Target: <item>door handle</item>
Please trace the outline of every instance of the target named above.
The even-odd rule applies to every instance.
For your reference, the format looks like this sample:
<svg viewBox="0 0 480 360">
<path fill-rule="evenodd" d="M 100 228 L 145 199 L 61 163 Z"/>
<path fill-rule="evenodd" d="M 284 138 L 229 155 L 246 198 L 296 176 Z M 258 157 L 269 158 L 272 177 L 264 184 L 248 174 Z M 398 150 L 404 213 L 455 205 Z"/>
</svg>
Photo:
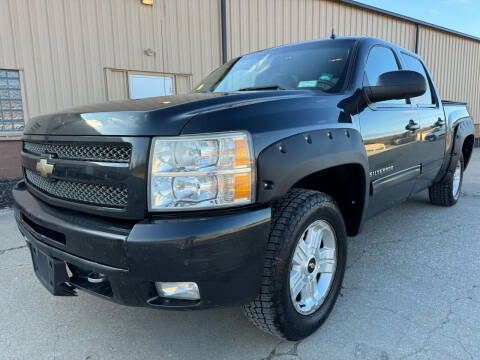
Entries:
<svg viewBox="0 0 480 360">
<path fill-rule="evenodd" d="M 439 117 L 436 123 L 435 124 L 436 126 L 441 127 L 445 124 L 445 121 L 441 118 Z"/>
<path fill-rule="evenodd" d="M 414 121 L 415 120 L 410 120 L 408 124 L 406 125 L 405 129 L 411 131 L 415 131 L 419 129 L 420 128 L 419 124 Z"/>
</svg>

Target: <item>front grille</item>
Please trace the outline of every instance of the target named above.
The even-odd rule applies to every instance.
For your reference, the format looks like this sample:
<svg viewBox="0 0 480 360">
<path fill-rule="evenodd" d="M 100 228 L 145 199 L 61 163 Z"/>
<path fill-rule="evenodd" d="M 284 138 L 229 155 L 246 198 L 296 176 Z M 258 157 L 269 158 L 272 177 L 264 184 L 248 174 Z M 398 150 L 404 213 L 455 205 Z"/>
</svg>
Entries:
<svg viewBox="0 0 480 360">
<path fill-rule="evenodd" d="M 25 142 L 23 144 L 23 150 L 26 152 L 38 155 L 47 154 L 52 154 L 56 156 L 56 158 L 70 160 L 94 161 L 117 162 L 128 163 L 131 156 L 131 147 L 123 145 L 99 145 L 77 144 L 45 143 Z"/>
<path fill-rule="evenodd" d="M 25 175 L 27 182 L 38 190 L 50 196 L 61 199 L 71 201 L 105 207 L 118 208 L 126 208 L 128 194 L 126 188 L 122 186 L 113 186 L 97 184 L 91 184 L 62 180 L 50 181 L 34 172 L 25 168 Z"/>
</svg>

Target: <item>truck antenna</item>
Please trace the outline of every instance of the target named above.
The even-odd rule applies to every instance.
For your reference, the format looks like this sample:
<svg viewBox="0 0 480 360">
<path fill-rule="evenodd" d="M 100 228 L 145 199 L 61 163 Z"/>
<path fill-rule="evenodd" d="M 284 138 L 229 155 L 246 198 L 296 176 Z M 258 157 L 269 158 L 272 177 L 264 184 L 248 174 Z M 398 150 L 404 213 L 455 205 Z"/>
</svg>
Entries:
<svg viewBox="0 0 480 360">
<path fill-rule="evenodd" d="M 332 28 L 332 33 L 330 37 L 333 41 L 336 37 L 335 30 L 336 29 Z"/>
</svg>

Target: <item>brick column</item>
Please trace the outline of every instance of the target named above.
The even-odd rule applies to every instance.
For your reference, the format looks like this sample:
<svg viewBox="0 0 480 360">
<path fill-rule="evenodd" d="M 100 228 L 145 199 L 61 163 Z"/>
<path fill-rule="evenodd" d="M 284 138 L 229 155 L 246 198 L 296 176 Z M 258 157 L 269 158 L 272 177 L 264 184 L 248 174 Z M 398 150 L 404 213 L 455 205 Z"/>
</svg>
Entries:
<svg viewBox="0 0 480 360">
<path fill-rule="evenodd" d="M 11 194 L 11 190 L 19 178 L 22 178 L 21 161 L 20 153 L 21 149 L 21 141 L 5 140 L 0 140 L 0 208 L 10 206 L 12 201 Z"/>
</svg>

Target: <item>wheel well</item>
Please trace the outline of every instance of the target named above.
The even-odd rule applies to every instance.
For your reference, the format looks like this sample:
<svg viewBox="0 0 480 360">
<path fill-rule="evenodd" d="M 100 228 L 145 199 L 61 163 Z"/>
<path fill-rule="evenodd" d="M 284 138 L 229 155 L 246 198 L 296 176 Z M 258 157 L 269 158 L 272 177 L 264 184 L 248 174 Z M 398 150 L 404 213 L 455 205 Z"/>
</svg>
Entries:
<svg viewBox="0 0 480 360">
<path fill-rule="evenodd" d="M 474 135 L 470 135 L 466 137 L 462 146 L 462 150 L 464 161 L 464 168 L 466 169 L 472 154 L 474 142 Z"/>
<path fill-rule="evenodd" d="M 327 194 L 335 200 L 340 208 L 344 218 L 348 235 L 353 236 L 357 234 L 359 230 L 361 222 L 365 199 L 366 185 L 365 173 L 363 167 L 358 164 L 348 164 L 330 168 L 311 174 L 297 182 L 293 187 L 320 191 Z"/>
</svg>

